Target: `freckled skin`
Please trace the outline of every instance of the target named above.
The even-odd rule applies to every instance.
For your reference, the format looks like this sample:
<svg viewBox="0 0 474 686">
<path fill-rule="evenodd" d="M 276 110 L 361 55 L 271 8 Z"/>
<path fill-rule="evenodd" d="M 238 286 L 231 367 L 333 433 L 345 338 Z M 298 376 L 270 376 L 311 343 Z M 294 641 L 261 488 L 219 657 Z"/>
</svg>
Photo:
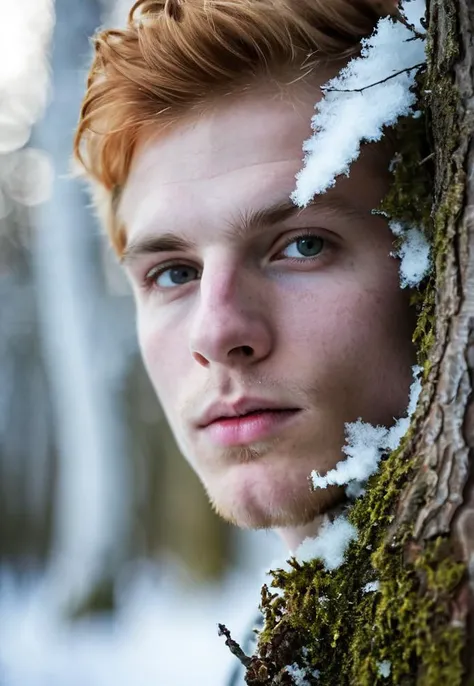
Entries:
<svg viewBox="0 0 474 686">
<path fill-rule="evenodd" d="M 389 187 L 388 156 L 375 145 L 367 146 L 347 177 L 339 179 L 326 198 L 341 197 L 365 216 L 357 217 L 323 207 L 309 208 L 278 225 L 262 228 L 261 234 L 246 241 L 229 236 L 229 225 L 253 211 L 290 197 L 302 159 L 302 142 L 310 136 L 310 119 L 318 90 L 300 89 L 288 98 L 264 90 L 221 102 L 207 113 L 183 121 L 160 137 L 141 142 L 123 196 L 120 212 L 127 228 L 129 243 L 147 234 L 153 236 L 173 231 L 196 243 L 190 250 L 140 257 L 126 268 L 136 299 L 138 335 L 145 365 L 181 450 L 199 476 L 217 512 L 242 527 L 283 527 L 288 531 L 307 525 L 341 498 L 341 489 L 310 491 L 307 479 L 312 469 L 325 473 L 343 458 L 344 424 L 360 417 L 366 422 L 389 425 L 406 410 L 414 353 L 411 338 L 413 319 L 408 303 L 408 293 L 399 288 L 398 262 L 390 255 L 393 237 L 383 218 L 371 214 Z M 222 448 L 192 424 L 213 400 L 233 401 L 242 395 L 277 400 L 284 407 L 297 407 L 303 410 L 276 435 L 257 444 Z M 169 273 L 157 281 L 165 286 L 147 291 L 141 286 L 144 275 L 157 265 L 170 260 L 196 268 L 195 277 L 168 289 Z M 298 250 L 298 243 L 286 248 L 285 241 L 303 230 L 310 230 L 324 240 L 322 252 L 309 262 Z"/>
</svg>

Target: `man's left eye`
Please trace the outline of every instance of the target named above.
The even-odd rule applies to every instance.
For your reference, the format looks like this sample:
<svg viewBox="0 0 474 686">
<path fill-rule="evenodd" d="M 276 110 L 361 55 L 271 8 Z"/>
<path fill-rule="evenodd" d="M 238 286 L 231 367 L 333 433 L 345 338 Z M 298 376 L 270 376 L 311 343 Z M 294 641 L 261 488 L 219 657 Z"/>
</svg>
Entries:
<svg viewBox="0 0 474 686">
<path fill-rule="evenodd" d="M 324 249 L 325 240 L 319 236 L 315 235 L 304 235 L 292 239 L 280 253 L 280 255 L 284 255 L 291 258 L 317 257 Z"/>
</svg>

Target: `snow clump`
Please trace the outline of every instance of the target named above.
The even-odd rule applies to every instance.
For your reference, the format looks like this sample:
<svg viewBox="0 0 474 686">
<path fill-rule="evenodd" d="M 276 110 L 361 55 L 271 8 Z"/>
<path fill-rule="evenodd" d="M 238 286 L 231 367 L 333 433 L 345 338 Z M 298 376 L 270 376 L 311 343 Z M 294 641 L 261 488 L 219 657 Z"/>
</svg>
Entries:
<svg viewBox="0 0 474 686">
<path fill-rule="evenodd" d="M 387 678 L 390 676 L 391 670 L 391 665 L 390 661 L 386 660 L 385 661 L 379 662 L 377 663 L 378 673 L 381 677 Z"/>
<path fill-rule="evenodd" d="M 399 21 L 387 17 L 380 19 L 372 36 L 363 40 L 361 55 L 350 60 L 337 76 L 326 83 L 322 88 L 325 97 L 315 105 L 316 113 L 311 120 L 314 133 L 302 146 L 305 154 L 303 170 L 298 171 L 296 187 L 290 198 L 300 207 L 306 207 L 314 196 L 323 193 L 335 184 L 336 177 L 343 174 L 349 176 L 350 164 L 359 157 L 362 141 L 371 142 L 381 140 L 385 127 L 394 125 L 400 117 L 414 114 L 416 95 L 413 88 L 418 67 L 426 63 L 425 42 Z M 421 35 L 424 31 L 421 23 L 426 11 L 426 0 L 413 0 L 402 3 L 401 9 L 409 22 Z"/>
<path fill-rule="evenodd" d="M 319 534 L 316 538 L 306 538 L 300 545 L 295 552 L 294 556 L 298 563 L 303 563 L 312 560 L 316 558 L 320 558 L 328 572 L 337 568 L 343 563 L 346 550 L 351 541 L 357 539 L 357 529 L 348 521 L 346 517 L 341 515 L 333 521 L 326 520 L 321 527 Z"/>
<path fill-rule="evenodd" d="M 416 228 L 409 228 L 398 222 L 390 222 L 389 226 L 394 235 L 403 239 L 402 244 L 398 250 L 393 256 L 400 258 L 400 283 L 402 288 L 408 287 L 412 288 L 418 286 L 429 272 L 431 267 L 430 246 L 426 238 L 420 229 Z"/>
<path fill-rule="evenodd" d="M 319 678 L 320 674 L 319 670 L 315 670 L 312 672 L 310 674 L 308 668 L 300 668 L 296 662 L 291 665 L 289 665 L 285 668 L 287 672 L 293 679 L 295 686 L 312 686 L 308 680 L 308 676 L 311 676 L 315 678 Z"/>
<path fill-rule="evenodd" d="M 295 686 L 311 686 L 311 684 L 308 680 L 308 670 L 304 667 L 299 667 L 295 661 L 292 665 L 287 665 L 285 668 L 288 673 L 293 679 Z M 312 675 L 317 678 L 320 675 L 317 669 Z"/>
<path fill-rule="evenodd" d="M 365 494 L 365 489 L 362 483 L 354 480 L 350 481 L 345 490 L 346 492 L 346 496 L 351 500 L 355 500 Z"/>
<path fill-rule="evenodd" d="M 325 488 L 330 485 L 342 485 L 349 484 L 354 493 L 358 492 L 357 486 L 361 485 L 373 474 L 377 471 L 380 460 L 384 453 L 395 450 L 408 429 L 411 418 L 415 410 L 421 390 L 421 383 L 420 376 L 422 368 L 417 365 L 412 368 L 414 380 L 410 388 L 409 404 L 407 411 L 407 416 L 397 420 L 390 429 L 380 426 L 374 426 L 359 419 L 353 423 L 347 423 L 345 427 L 347 444 L 341 449 L 347 455 L 347 459 L 340 461 L 335 468 L 327 472 L 326 476 L 321 476 L 315 469 L 311 473 L 311 478 L 314 489 L 319 488 Z M 355 487 L 352 482 L 356 482 Z"/>
<path fill-rule="evenodd" d="M 377 580 L 369 582 L 363 587 L 362 591 L 365 593 L 373 592 L 377 592 L 379 590 L 380 586 L 380 582 Z"/>
</svg>

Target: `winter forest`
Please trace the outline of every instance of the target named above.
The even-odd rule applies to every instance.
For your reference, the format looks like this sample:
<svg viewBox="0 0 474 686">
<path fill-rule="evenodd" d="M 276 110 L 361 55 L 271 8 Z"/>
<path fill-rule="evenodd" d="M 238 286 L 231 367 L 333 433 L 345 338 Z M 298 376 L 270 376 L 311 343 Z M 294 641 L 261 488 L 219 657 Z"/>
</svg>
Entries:
<svg viewBox="0 0 474 686">
<path fill-rule="evenodd" d="M 253 617 L 266 562 L 281 551 L 270 533 L 244 534 L 226 525 L 213 514 L 194 475 L 178 454 L 138 355 L 130 293 L 89 209 L 84 185 L 70 178 L 71 142 L 90 58 L 89 38 L 100 23 L 123 24 L 130 4 L 87 0 L 22 0 L 7 6 L 1 26 L 0 185 L 0 349 L 0 685 L 7 686 L 70 686 L 223 684 L 233 671 L 234 659 L 216 633 L 219 617 L 244 634 Z M 187 660 L 180 660 L 181 642 L 188 643 Z"/>
<path fill-rule="evenodd" d="M 291 201 L 302 209 L 350 172 L 365 142 L 381 141 L 385 127 L 396 127 L 400 148 L 390 164 L 394 187 L 375 213 L 386 219 L 393 234 L 393 258 L 399 261 L 399 289 L 410 289 L 417 319 L 414 337 L 417 352 L 405 414 L 388 427 L 359 420 L 346 424 L 341 459 L 333 468 L 308 472 L 308 489 L 344 488 L 347 503 L 337 517 L 325 519 L 316 537 L 307 537 L 290 556 L 272 530 L 245 531 L 224 522 L 213 511 L 197 476 L 182 457 L 140 358 L 131 290 L 92 211 L 86 185 L 74 175 L 71 160 L 74 134 L 91 59 L 91 37 L 99 26 L 124 26 L 130 0 L 19 0 L 4 5 L 0 27 L 0 606 L 0 686 L 324 686 L 421 685 L 471 686 L 474 682 L 474 556 L 472 446 L 474 442 L 472 411 L 474 288 L 474 3 L 470 0 L 403 0 L 396 16 L 382 18 L 357 57 L 321 87 L 323 94 L 312 119 L 313 136 L 305 141 Z"/>
</svg>

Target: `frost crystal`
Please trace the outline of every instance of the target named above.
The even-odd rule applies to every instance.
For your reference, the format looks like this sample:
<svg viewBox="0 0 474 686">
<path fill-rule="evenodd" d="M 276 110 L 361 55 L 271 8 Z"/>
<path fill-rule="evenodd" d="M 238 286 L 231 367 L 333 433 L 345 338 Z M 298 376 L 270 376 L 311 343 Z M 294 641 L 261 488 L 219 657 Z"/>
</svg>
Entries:
<svg viewBox="0 0 474 686">
<path fill-rule="evenodd" d="M 377 579 L 376 581 L 368 582 L 362 589 L 364 593 L 375 592 L 379 590 L 380 586 L 380 583 Z"/>
<path fill-rule="evenodd" d="M 286 670 L 293 679 L 295 686 L 311 686 L 311 685 L 307 678 L 309 670 L 308 668 L 300 668 L 296 662 L 291 665 L 286 666 Z M 320 674 L 319 670 L 314 670 L 311 674 L 314 678 L 318 678 Z"/>
<path fill-rule="evenodd" d="M 318 535 L 316 538 L 306 538 L 297 549 L 294 556 L 299 563 L 307 562 L 316 558 L 320 558 L 327 570 L 332 571 L 338 567 L 343 563 L 346 550 L 350 542 L 357 538 L 357 530 L 344 516 L 340 516 L 333 521 L 326 520 L 322 526 Z"/>
<path fill-rule="evenodd" d="M 375 470 L 381 456 L 381 451 L 387 439 L 388 429 L 381 426 L 375 426 L 362 422 L 359 418 L 357 422 L 346 424 L 346 438 L 347 444 L 342 450 L 348 456 L 346 460 L 339 462 L 334 469 L 329 471 L 324 477 L 314 470 L 311 475 L 314 488 L 325 488 L 329 485 L 342 485 L 347 484 L 354 480 L 358 482 L 366 481 Z"/>
<path fill-rule="evenodd" d="M 346 439 L 347 443 L 342 450 L 348 457 L 339 463 L 323 477 L 316 471 L 311 472 L 311 477 L 314 488 L 325 488 L 329 485 L 339 485 L 350 484 L 353 492 L 373 474 L 377 471 L 378 465 L 382 456 L 385 452 L 395 450 L 408 429 L 411 417 L 414 413 L 421 389 L 421 381 L 418 377 L 422 371 L 421 367 L 413 366 L 414 380 L 410 388 L 410 395 L 407 416 L 398 420 L 390 429 L 365 423 L 360 419 L 353 423 L 346 424 Z"/>
<path fill-rule="evenodd" d="M 347 498 L 351 500 L 355 500 L 365 494 L 365 489 L 362 484 L 362 483 L 354 480 L 350 481 L 345 490 Z"/>
<path fill-rule="evenodd" d="M 423 279 L 429 272 L 431 266 L 430 251 L 430 246 L 423 233 L 417 228 L 406 228 L 401 224 L 394 221 L 389 224 L 393 233 L 397 236 L 402 237 L 403 243 L 394 256 L 400 258 L 400 282 L 402 288 L 409 287 L 414 287 L 420 284 Z"/>
<path fill-rule="evenodd" d="M 386 660 L 385 661 L 379 662 L 377 663 L 378 673 L 381 677 L 387 678 L 390 676 L 391 670 L 391 665 L 390 661 Z"/>
<path fill-rule="evenodd" d="M 303 168 L 297 175 L 296 189 L 291 197 L 295 204 L 301 207 L 308 205 L 314 195 L 323 193 L 335 184 L 336 177 L 342 174 L 349 175 L 350 164 L 359 157 L 362 141 L 377 141 L 382 138 L 384 126 L 393 126 L 400 117 L 414 114 L 413 109 L 416 103 L 416 96 L 412 88 L 416 74 L 416 67 L 426 61 L 424 40 L 418 38 L 403 24 L 386 17 L 379 21 L 373 35 L 362 42 L 361 56 L 352 59 L 340 73 L 323 87 L 325 94 L 321 101 L 315 106 L 316 112 L 312 119 L 313 136 L 304 143 L 303 150 L 306 154 Z M 414 0 L 402 4 L 402 8 L 409 22 L 422 34 L 423 28 L 420 21 L 425 13 L 425 0 Z"/>
</svg>

